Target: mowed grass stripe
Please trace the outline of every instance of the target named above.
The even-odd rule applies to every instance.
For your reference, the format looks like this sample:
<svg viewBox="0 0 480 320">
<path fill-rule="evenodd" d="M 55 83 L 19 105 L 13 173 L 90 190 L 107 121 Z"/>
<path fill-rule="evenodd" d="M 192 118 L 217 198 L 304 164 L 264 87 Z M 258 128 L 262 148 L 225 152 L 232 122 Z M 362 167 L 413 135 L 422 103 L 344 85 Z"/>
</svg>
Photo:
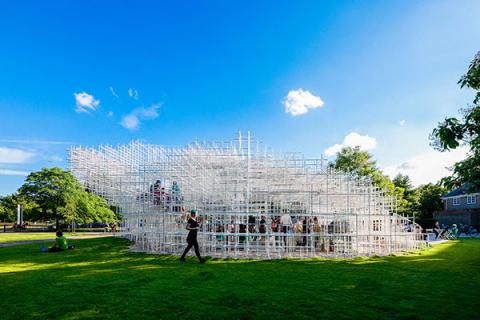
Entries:
<svg viewBox="0 0 480 320">
<path fill-rule="evenodd" d="M 116 238 L 73 240 L 76 250 L 52 254 L 40 253 L 37 244 L 0 248 L 0 307 L 2 319 L 177 319 L 266 319 L 278 318 L 323 319 L 327 318 L 342 319 L 366 318 L 373 319 L 437 319 L 441 318 L 474 319 L 478 317 L 478 308 L 480 281 L 480 240 L 471 239 L 452 241 L 427 250 L 407 255 L 350 259 L 291 259 L 272 261 L 232 260 L 210 260 L 202 266 L 192 256 L 184 266 L 178 262 L 178 257 L 152 255 L 128 252 L 129 241 Z"/>
</svg>

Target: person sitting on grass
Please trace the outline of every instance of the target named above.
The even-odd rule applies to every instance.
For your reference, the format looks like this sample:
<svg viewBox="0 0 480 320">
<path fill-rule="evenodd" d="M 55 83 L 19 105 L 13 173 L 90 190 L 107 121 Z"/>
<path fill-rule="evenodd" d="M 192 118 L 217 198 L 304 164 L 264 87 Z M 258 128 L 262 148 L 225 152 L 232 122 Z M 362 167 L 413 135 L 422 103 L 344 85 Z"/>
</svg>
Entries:
<svg viewBox="0 0 480 320">
<path fill-rule="evenodd" d="M 456 239 L 458 238 L 458 234 L 459 230 L 456 224 L 452 224 L 451 232 L 452 238 Z"/>
<path fill-rule="evenodd" d="M 74 248 L 73 246 L 69 246 L 67 240 L 62 231 L 57 231 L 56 234 L 57 237 L 56 238 L 54 245 L 48 249 L 48 252 L 53 252 L 64 251 L 68 249 L 72 249 Z"/>
</svg>

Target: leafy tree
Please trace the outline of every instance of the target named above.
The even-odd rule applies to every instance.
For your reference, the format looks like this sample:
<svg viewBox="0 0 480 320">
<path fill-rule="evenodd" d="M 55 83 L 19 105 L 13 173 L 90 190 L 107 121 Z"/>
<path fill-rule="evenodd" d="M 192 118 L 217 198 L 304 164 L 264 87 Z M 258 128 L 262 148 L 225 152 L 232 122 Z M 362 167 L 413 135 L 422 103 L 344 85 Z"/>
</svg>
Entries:
<svg viewBox="0 0 480 320">
<path fill-rule="evenodd" d="M 6 222 L 10 222 L 15 220 L 16 215 L 14 210 L 12 210 L 12 200 L 11 196 L 3 196 L 5 197 L 0 197 L 0 220 Z"/>
<path fill-rule="evenodd" d="M 384 190 L 391 195 L 395 195 L 395 186 L 388 176 L 384 175 L 382 171 L 376 167 L 376 161 L 372 159 L 372 155 L 365 151 L 361 151 L 359 147 L 344 147 L 341 151 L 337 153 L 336 159 L 330 163 L 330 166 L 341 171 L 349 172 L 355 176 L 362 178 L 365 177 L 369 178 L 380 188 Z"/>
<path fill-rule="evenodd" d="M 17 205 L 21 204 L 23 207 L 24 220 L 32 220 L 30 221 L 38 220 L 37 217 L 41 214 L 38 209 L 38 206 L 27 198 L 19 196 L 16 192 L 15 194 L 10 195 L 0 198 L 0 220 L 5 221 L 11 222 L 16 221 L 17 215 Z"/>
<path fill-rule="evenodd" d="M 418 202 L 418 194 L 414 188 L 410 179 L 407 175 L 398 174 L 392 181 L 395 186 L 396 194 L 398 198 L 398 207 L 397 209 L 398 213 L 409 215 L 413 215 L 413 209 Z"/>
<path fill-rule="evenodd" d="M 392 181 L 397 188 L 402 188 L 404 191 L 404 195 L 407 196 L 414 192 L 414 189 L 410 178 L 406 175 L 398 174 Z"/>
<path fill-rule="evenodd" d="M 336 159 L 329 165 L 336 169 L 349 172 L 358 177 L 368 177 L 379 187 L 386 191 L 387 194 L 397 198 L 396 208 L 398 213 L 410 216 L 416 216 L 420 218 L 426 216 L 431 216 L 432 212 L 441 208 L 441 203 L 440 196 L 447 192 L 445 188 L 431 184 L 415 189 L 409 177 L 408 176 L 399 174 L 392 180 L 377 168 L 376 162 L 368 152 L 363 151 L 358 148 L 344 147 L 337 155 Z"/>
<path fill-rule="evenodd" d="M 368 152 L 360 150 L 360 147 L 351 148 L 353 147 L 343 147 L 337 154 L 335 160 L 329 165 L 336 169 L 351 173 L 357 176 L 362 177 L 367 177 L 372 176 L 376 169 L 376 163 Z"/>
<path fill-rule="evenodd" d="M 453 165 L 453 171 L 451 176 L 443 179 L 443 183 L 448 187 L 456 187 L 468 183 L 472 189 L 480 187 L 480 52 L 478 52 L 469 67 L 467 72 L 458 82 L 463 89 L 465 87 L 473 89 L 476 93 L 472 104 L 466 108 L 461 110 L 462 118 L 458 119 L 454 117 L 447 118 L 434 129 L 431 135 L 432 146 L 441 151 L 447 151 L 458 148 L 463 145 L 469 146 L 469 153 L 466 159 Z"/>
<path fill-rule="evenodd" d="M 77 220 L 85 223 L 89 223 L 97 221 L 113 222 L 117 219 L 115 214 L 108 205 L 106 201 L 101 197 L 92 193 L 84 192 L 78 200 Z"/>
<path fill-rule="evenodd" d="M 414 192 L 419 196 L 415 204 L 411 207 L 416 216 L 420 218 L 432 218 L 434 211 L 443 210 L 443 205 L 441 197 L 449 191 L 448 189 L 444 187 L 439 183 L 435 184 L 429 183 L 430 184 L 423 185 L 417 188 Z"/>
<path fill-rule="evenodd" d="M 66 213 L 66 208 L 71 206 L 76 196 L 82 189 L 73 175 L 59 168 L 45 168 L 40 171 L 30 173 L 27 177 L 25 182 L 19 190 L 21 195 L 30 199 L 39 205 L 42 211 L 44 220 L 54 219 L 58 228 L 59 224 L 59 220 L 67 218 Z"/>
<path fill-rule="evenodd" d="M 25 182 L 19 190 L 19 199 L 27 199 L 37 205 L 41 213 L 39 217 L 45 220 L 55 219 L 58 229 L 60 220 L 69 221 L 85 222 L 102 221 L 110 222 L 115 220 L 115 215 L 110 209 L 104 199 L 96 195 L 90 193 L 85 190 L 71 173 L 60 168 L 45 168 L 40 171 L 30 173 L 27 177 Z"/>
</svg>

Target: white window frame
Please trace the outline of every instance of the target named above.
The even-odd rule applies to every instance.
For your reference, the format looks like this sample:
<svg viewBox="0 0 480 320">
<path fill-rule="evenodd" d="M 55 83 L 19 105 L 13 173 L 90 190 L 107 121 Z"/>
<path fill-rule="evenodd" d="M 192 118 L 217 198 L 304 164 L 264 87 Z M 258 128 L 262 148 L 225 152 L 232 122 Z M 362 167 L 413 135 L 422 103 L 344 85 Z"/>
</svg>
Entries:
<svg viewBox="0 0 480 320">
<path fill-rule="evenodd" d="M 455 206 L 459 206 L 460 204 L 460 198 L 458 197 L 456 197 L 452 199 L 452 205 Z"/>
<path fill-rule="evenodd" d="M 467 195 L 467 204 L 476 204 L 476 196 L 474 195 Z"/>
</svg>

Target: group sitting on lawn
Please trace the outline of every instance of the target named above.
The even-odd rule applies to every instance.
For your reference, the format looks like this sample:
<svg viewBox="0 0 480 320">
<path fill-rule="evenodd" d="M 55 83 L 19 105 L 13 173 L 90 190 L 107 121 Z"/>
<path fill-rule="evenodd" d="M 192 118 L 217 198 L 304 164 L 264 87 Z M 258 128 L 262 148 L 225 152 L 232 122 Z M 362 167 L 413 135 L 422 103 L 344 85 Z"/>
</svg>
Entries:
<svg viewBox="0 0 480 320">
<path fill-rule="evenodd" d="M 452 224 L 452 226 L 445 226 L 441 227 L 438 221 L 437 221 L 434 226 L 433 230 L 432 230 L 435 235 L 435 240 L 440 239 L 449 240 L 453 239 L 457 239 L 459 234 L 459 230 L 456 224 Z"/>
</svg>

